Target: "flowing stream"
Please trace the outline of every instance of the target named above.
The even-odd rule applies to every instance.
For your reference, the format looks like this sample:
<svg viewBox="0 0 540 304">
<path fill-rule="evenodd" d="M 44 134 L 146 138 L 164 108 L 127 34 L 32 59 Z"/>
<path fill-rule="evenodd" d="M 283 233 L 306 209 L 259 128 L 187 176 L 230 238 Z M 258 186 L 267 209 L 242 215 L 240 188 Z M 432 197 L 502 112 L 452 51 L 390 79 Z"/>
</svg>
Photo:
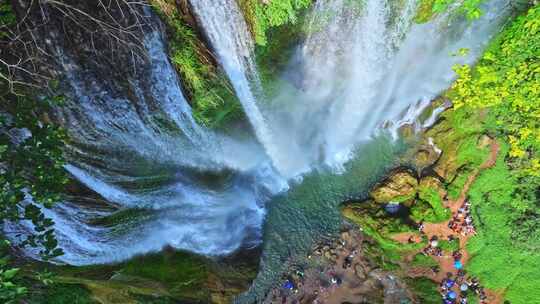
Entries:
<svg viewBox="0 0 540 304">
<path fill-rule="evenodd" d="M 451 66 L 460 63 L 473 63 L 509 13 L 506 0 L 493 0 L 484 5 L 484 14 L 479 20 L 469 21 L 450 12 L 426 24 L 414 24 L 417 1 L 368 0 L 361 2 L 338 0 L 317 1 L 307 19 L 307 38 L 297 48 L 288 69 L 281 76 L 284 83 L 271 98 L 264 95 L 253 58 L 254 44 L 235 0 L 192 0 L 191 5 L 220 63 L 230 80 L 253 130 L 250 138 L 223 135 L 197 124 L 179 85 L 178 76 L 169 61 L 161 31 L 145 33 L 144 46 L 148 53 L 148 67 L 143 76 L 126 76 L 125 91 L 113 89 L 108 80 L 82 67 L 73 53 L 58 47 L 56 56 L 64 70 L 69 102 L 60 114 L 73 139 L 66 169 L 82 183 L 100 195 L 108 204 L 83 204 L 84 198 L 75 197 L 44 212 L 55 221 L 60 245 L 66 253 L 58 260 L 75 265 L 115 262 L 169 246 L 211 256 L 226 255 L 243 246 L 254 246 L 263 241 L 262 269 L 251 289 L 238 300 L 249 302 L 260 298 L 288 263 L 302 256 L 316 238 L 339 231 L 340 219 L 337 207 L 344 199 L 362 196 L 370 184 L 392 163 L 402 147 L 396 139 L 398 126 L 416 122 L 419 114 L 435 96 L 447 88 L 455 77 Z M 13 235 L 32 226 L 5 228 Z M 469 49 L 465 56 L 454 55 L 464 48 Z"/>
</svg>

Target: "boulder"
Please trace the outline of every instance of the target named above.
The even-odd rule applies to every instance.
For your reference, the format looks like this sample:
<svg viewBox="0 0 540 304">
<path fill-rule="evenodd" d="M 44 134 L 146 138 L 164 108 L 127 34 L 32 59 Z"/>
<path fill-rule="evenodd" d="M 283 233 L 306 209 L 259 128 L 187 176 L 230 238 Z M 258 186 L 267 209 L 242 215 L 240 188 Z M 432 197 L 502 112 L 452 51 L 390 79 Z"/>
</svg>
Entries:
<svg viewBox="0 0 540 304">
<path fill-rule="evenodd" d="M 371 191 L 370 195 L 376 203 L 385 203 L 392 202 L 403 203 L 407 205 L 413 201 L 417 192 L 418 180 L 407 170 L 400 170 L 393 173 L 385 180 Z"/>
<path fill-rule="evenodd" d="M 416 133 L 416 128 L 414 124 L 405 124 L 401 126 L 400 126 L 398 130 L 398 134 L 401 138 L 408 139 L 413 137 Z"/>
<path fill-rule="evenodd" d="M 423 171 L 427 168 L 433 166 L 440 159 L 441 155 L 441 151 L 436 147 L 431 138 L 429 138 L 426 142 L 419 147 L 417 151 L 413 157 L 413 164 L 417 171 L 418 175 L 421 175 Z"/>
</svg>

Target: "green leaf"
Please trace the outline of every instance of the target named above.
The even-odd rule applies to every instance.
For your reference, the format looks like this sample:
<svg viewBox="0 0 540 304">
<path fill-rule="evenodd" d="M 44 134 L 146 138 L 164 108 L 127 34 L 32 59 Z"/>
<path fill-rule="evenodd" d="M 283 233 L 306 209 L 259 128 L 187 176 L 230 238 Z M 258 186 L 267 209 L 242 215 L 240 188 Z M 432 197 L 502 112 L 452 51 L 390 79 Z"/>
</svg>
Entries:
<svg viewBox="0 0 540 304">
<path fill-rule="evenodd" d="M 16 276 L 19 271 L 19 269 L 17 268 L 11 268 L 13 269 L 9 269 L 3 272 L 2 277 L 3 275 L 3 278 L 8 280 L 11 279 Z"/>
</svg>

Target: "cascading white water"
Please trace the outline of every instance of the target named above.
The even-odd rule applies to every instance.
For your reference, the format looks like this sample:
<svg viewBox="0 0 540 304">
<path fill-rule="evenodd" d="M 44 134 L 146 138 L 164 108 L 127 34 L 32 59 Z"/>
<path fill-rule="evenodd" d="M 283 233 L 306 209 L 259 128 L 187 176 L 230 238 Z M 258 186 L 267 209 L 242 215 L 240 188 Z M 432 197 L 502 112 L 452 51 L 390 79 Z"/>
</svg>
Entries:
<svg viewBox="0 0 540 304">
<path fill-rule="evenodd" d="M 288 138 L 291 146 L 302 147 L 287 153 L 307 163 L 303 167 L 311 168 L 322 163 L 338 170 L 349 160 L 360 143 L 367 141 L 384 128 L 392 134 L 404 123 L 412 123 L 429 102 L 450 85 L 455 76 L 451 66 L 457 64 L 472 63 L 492 36 L 500 27 L 508 12 L 506 0 L 494 0 L 485 5 L 486 14 L 478 20 L 469 21 L 461 16 L 448 14 L 439 16 L 427 24 L 413 24 L 417 1 L 413 0 L 404 1 L 399 7 L 392 1 L 368 0 L 359 4 L 355 2 L 340 0 L 317 1 L 308 26 L 308 37 L 299 52 L 304 73 L 296 78 L 302 79 L 303 89 L 279 95 L 272 104 L 287 110 L 268 111 L 268 120 L 276 137 L 281 139 Z M 470 49 L 466 56 L 452 55 L 462 48 Z M 292 74 L 300 66 L 294 65 L 291 69 Z"/>
<path fill-rule="evenodd" d="M 104 80 L 78 66 L 74 55 L 58 50 L 58 57 L 64 68 L 71 101 L 61 112 L 74 142 L 69 152 L 70 164 L 66 168 L 73 176 L 121 210 L 141 208 L 144 213 L 135 220 L 117 223 L 111 227 L 95 224 L 93 220 L 111 215 L 111 208 L 84 208 L 73 202 L 66 202 L 44 213 L 55 220 L 59 240 L 66 253 L 60 259 L 71 264 L 88 264 L 123 260 L 137 254 L 158 250 L 167 245 L 209 255 L 228 254 L 247 241 L 259 241 L 264 211 L 263 203 L 273 195 L 288 188 L 287 181 L 318 168 L 329 167 L 342 170 L 359 144 L 367 141 L 387 124 L 394 130 L 402 123 L 414 121 L 422 108 L 450 84 L 454 76 L 451 67 L 457 63 L 471 63 L 505 18 L 505 0 L 492 0 L 485 6 L 486 15 L 474 22 L 442 16 L 425 25 L 412 24 L 417 0 L 405 0 L 402 7 L 392 6 L 390 0 L 367 0 L 359 4 L 344 0 L 317 1 L 308 23 L 309 35 L 297 51 L 300 65 L 291 64 L 289 74 L 300 72 L 301 88 L 284 87 L 271 103 L 260 99 L 258 79 L 253 57 L 253 43 L 235 0 L 192 0 L 191 4 L 236 92 L 255 132 L 256 140 L 238 140 L 219 135 L 196 124 L 178 83 L 176 73 L 168 61 L 161 35 L 156 32 L 145 33 L 145 44 L 149 57 L 149 67 L 141 79 L 129 78 L 130 98 L 111 91 Z M 461 48 L 471 49 L 466 57 L 451 56 Z"/>
<path fill-rule="evenodd" d="M 66 83 L 70 88 L 68 104 L 59 112 L 72 139 L 69 151 L 70 164 L 65 167 L 69 173 L 116 207 L 77 205 L 78 198 L 58 204 L 52 209 L 44 209 L 44 214 L 54 220 L 57 238 L 65 253 L 59 260 L 76 265 L 121 261 L 134 255 L 162 249 L 166 245 L 208 255 L 217 255 L 230 253 L 246 242 L 256 243 L 260 240 L 259 231 L 264 213 L 262 201 L 266 196 L 283 190 L 286 185 L 270 168 L 263 149 L 254 141 L 240 141 L 218 135 L 196 124 L 180 88 L 175 71 L 170 64 L 159 32 L 150 32 L 145 35 L 145 45 L 148 55 L 148 68 L 145 76 L 128 79 L 134 94 L 129 98 L 114 93 L 106 82 L 80 67 L 70 54 L 60 50 L 59 59 L 66 72 Z M 128 215 L 124 221 L 104 225 L 95 223 L 112 215 L 120 216 L 132 208 L 142 210 L 135 220 Z M 31 222 L 22 227 L 7 226 L 5 230 L 15 236 L 17 231 L 32 229 Z"/>
<path fill-rule="evenodd" d="M 251 35 L 236 0 L 198 0 L 190 2 L 212 46 L 217 54 L 220 63 L 230 80 L 259 141 L 263 145 L 275 168 L 283 174 L 288 175 L 290 163 L 276 140 L 264 114 L 258 104 L 257 96 L 261 95 L 261 88 L 256 67 L 253 61 L 253 53 L 254 47 Z"/>
</svg>

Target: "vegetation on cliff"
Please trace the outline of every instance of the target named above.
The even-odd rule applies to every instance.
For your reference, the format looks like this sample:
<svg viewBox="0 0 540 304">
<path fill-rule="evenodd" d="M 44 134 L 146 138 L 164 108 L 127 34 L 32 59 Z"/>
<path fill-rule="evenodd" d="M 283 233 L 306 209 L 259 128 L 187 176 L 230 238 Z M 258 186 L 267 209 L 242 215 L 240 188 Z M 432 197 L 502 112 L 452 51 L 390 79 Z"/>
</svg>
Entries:
<svg viewBox="0 0 540 304">
<path fill-rule="evenodd" d="M 270 29 L 274 27 L 278 27 L 285 24 L 290 23 L 295 24 L 298 20 L 300 11 L 310 6 L 312 0 L 244 0 L 240 0 L 240 4 L 243 10 L 253 35 L 257 44 L 262 45 L 266 45 L 268 42 L 267 34 Z"/>
<path fill-rule="evenodd" d="M 219 127 L 242 116 L 242 110 L 235 94 L 224 72 L 217 64 L 213 56 L 205 44 L 193 18 L 189 12 L 182 12 L 174 0 L 151 0 L 154 9 L 161 17 L 167 28 L 167 39 L 169 54 L 171 61 L 178 72 L 185 91 L 190 99 L 194 117 L 200 123 L 209 127 Z"/>
<path fill-rule="evenodd" d="M 64 130 L 51 122 L 47 112 L 53 107 L 62 104 L 63 97 L 55 94 L 50 88 L 55 84 L 49 82 L 49 89 L 31 90 L 45 77 L 34 73 L 32 68 L 26 68 L 23 64 L 33 63 L 32 59 L 14 56 L 15 48 L 19 47 L 25 33 L 22 25 L 17 23 L 17 17 L 10 3 L 1 2 L 0 7 L 0 45 L 12 45 L 14 49 L 2 49 L 0 55 L 0 225 L 10 224 L 21 225 L 26 222 L 28 229 L 27 234 L 20 237 L 20 241 L 16 246 L 0 236 L 0 303 L 14 303 L 29 291 L 20 275 L 20 269 L 14 266 L 12 252 L 21 247 L 33 247 L 36 253 L 46 260 L 63 254 L 55 237 L 53 221 L 44 215 L 43 208 L 49 208 L 61 199 L 61 193 L 69 180 L 63 166 L 65 162 L 63 152 L 64 145 L 67 138 Z"/>
<path fill-rule="evenodd" d="M 416 23 L 424 23 L 430 21 L 435 15 L 443 13 L 447 11 L 451 6 L 455 5 L 459 5 L 459 6 L 455 13 L 464 15 L 471 20 L 479 18 L 482 14 L 480 6 L 485 0 L 465 0 L 460 2 L 455 0 L 420 0 L 415 19 Z"/>
</svg>

